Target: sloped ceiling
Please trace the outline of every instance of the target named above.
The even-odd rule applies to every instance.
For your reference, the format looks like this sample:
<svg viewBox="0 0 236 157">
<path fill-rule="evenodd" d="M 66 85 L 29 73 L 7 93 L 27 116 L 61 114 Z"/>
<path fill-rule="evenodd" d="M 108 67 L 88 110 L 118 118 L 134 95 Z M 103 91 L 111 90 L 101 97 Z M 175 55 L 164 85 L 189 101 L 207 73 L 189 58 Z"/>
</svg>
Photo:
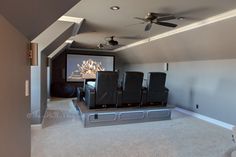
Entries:
<svg viewBox="0 0 236 157">
<path fill-rule="evenodd" d="M 9 21 L 21 32 L 30 40 L 34 39 L 38 35 L 64 14 L 72 7 L 80 1 L 81 0 L 27 0 L 1 0 L 0 9 L 0 13 Z"/>
<path fill-rule="evenodd" d="M 199 60 L 224 59 L 236 58 L 236 43 L 235 45 L 236 33 L 235 29 L 236 27 L 236 17 L 208 25 L 199 28 L 184 32 L 160 39 L 144 44 L 135 47 L 129 48 L 119 52 L 116 52 L 119 58 L 125 63 L 131 64 L 134 63 L 143 63 L 166 62 L 184 61 Z"/>
<path fill-rule="evenodd" d="M 66 22 L 56 21 L 49 27 L 34 39 L 33 42 L 35 42 L 39 44 L 39 50 L 42 53 L 46 54 L 47 56 L 54 52 L 58 47 L 64 43 L 66 44 L 65 41 L 73 35 L 75 29 L 78 29 L 79 26 L 72 22 Z"/>
<path fill-rule="evenodd" d="M 153 26 L 150 32 L 144 32 L 145 25 L 137 24 L 141 22 L 133 17 L 143 17 L 149 12 L 158 12 L 171 13 L 177 16 L 181 16 L 185 17 L 185 20 L 173 20 L 169 22 L 178 23 L 180 28 L 181 27 L 227 11 L 236 8 L 236 0 L 83 0 L 76 5 L 70 10 L 66 14 L 67 16 L 80 17 L 85 19 L 85 23 L 82 27 L 80 33 L 74 39 L 78 44 L 76 45 L 80 48 L 97 48 L 98 43 L 106 43 L 104 38 L 112 35 L 116 36 L 121 45 L 125 45 L 136 42 L 142 39 L 169 31 L 174 29 L 155 25 Z M 120 6 L 120 10 L 116 11 L 112 11 L 110 7 L 115 5 Z"/>
<path fill-rule="evenodd" d="M 31 41 L 34 42 L 38 43 L 40 47 L 40 51 L 44 49 L 57 38 L 65 31 L 69 28 L 74 25 L 74 23 L 68 22 L 66 22 L 56 21 L 45 30 L 41 33 L 34 39 Z M 73 33 L 71 32 L 70 32 L 71 34 Z"/>
<path fill-rule="evenodd" d="M 45 54 L 48 56 L 52 53 L 70 37 L 71 37 L 72 33 L 74 29 L 74 25 L 72 25 L 63 32 L 52 42 L 41 52 Z"/>
</svg>

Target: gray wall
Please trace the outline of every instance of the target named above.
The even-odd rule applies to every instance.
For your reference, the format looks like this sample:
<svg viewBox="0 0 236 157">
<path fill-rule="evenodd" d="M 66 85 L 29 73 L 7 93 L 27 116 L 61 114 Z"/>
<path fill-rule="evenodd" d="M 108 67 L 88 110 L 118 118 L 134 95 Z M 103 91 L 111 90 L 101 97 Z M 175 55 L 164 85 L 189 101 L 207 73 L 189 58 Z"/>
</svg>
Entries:
<svg viewBox="0 0 236 157">
<path fill-rule="evenodd" d="M 31 121 L 32 124 L 37 124 L 41 123 L 41 116 L 40 111 L 41 105 L 41 95 L 40 91 L 41 79 L 40 74 L 41 56 L 41 52 L 40 54 L 41 48 L 39 44 L 38 51 L 38 66 L 31 66 L 31 112 L 32 116 Z"/>
<path fill-rule="evenodd" d="M 203 61 L 181 62 L 171 63 L 169 68 L 168 77 L 168 86 L 171 92 L 170 95 L 170 103 L 173 104 L 178 105 L 182 107 L 219 120 L 235 125 L 236 125 L 235 110 L 236 112 L 236 99 L 235 95 L 236 91 L 236 75 L 235 71 L 236 63 L 236 59 L 230 60 L 219 60 Z M 199 104 L 199 109 L 194 108 L 196 104 Z"/>
<path fill-rule="evenodd" d="M 215 60 L 201 61 L 181 62 L 177 62 L 169 63 L 169 70 L 167 73 L 167 86 L 170 90 L 169 99 L 169 103 L 202 114 L 231 124 L 236 125 L 235 113 L 236 109 L 236 99 L 235 95 L 236 91 L 236 73 L 234 73 L 236 65 L 236 59 L 230 59 L 226 60 Z M 164 63 L 154 63 L 152 64 L 132 64 L 123 66 L 122 71 L 131 70 L 142 71 L 146 73 L 150 71 L 164 71 Z M 199 109 L 196 109 L 196 104 L 199 104 Z"/>
<path fill-rule="evenodd" d="M 0 132 L 0 157 L 30 157 L 30 122 L 26 114 L 30 112 L 30 97 L 25 95 L 25 80 L 30 80 L 30 66 L 28 65 L 27 56 L 26 54 L 28 50 L 28 40 L 20 33 L 0 14 L 0 46 L 1 50 L 0 57 L 0 69 L 1 73 L 0 82 L 0 125 L 1 123 Z"/>
<path fill-rule="evenodd" d="M 46 80 L 48 74 L 46 73 L 47 67 L 46 66 L 47 59 L 47 55 L 51 53 L 54 49 L 71 36 L 74 27 L 74 23 L 65 23 L 56 21 L 47 29 L 38 36 L 32 41 L 38 43 L 38 51 L 39 65 L 37 66 L 31 67 L 31 80 L 32 78 L 31 87 L 31 94 L 32 92 L 31 101 L 31 112 L 33 115 L 31 123 L 34 124 L 40 124 L 42 121 L 47 105 L 48 94 L 47 95 L 44 93 L 48 93 L 47 89 L 47 84 L 48 80 Z"/>
<path fill-rule="evenodd" d="M 31 112 L 32 116 L 31 123 L 34 124 L 39 124 L 41 119 L 40 116 L 40 82 L 41 84 L 40 78 L 41 80 L 40 75 L 40 66 L 32 66 L 31 69 Z"/>
</svg>

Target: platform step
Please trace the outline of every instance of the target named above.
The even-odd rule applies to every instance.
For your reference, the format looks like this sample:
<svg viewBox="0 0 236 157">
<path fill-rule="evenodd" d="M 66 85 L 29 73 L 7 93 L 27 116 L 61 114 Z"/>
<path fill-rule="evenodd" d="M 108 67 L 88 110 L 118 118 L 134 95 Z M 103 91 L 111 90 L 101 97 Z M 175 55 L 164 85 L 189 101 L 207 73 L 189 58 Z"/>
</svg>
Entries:
<svg viewBox="0 0 236 157">
<path fill-rule="evenodd" d="M 152 121 L 169 120 L 171 119 L 171 111 L 173 108 L 173 106 L 161 107 L 156 106 L 139 108 L 138 107 L 128 108 L 117 108 L 97 109 L 88 109 L 84 103 L 85 102 L 79 101 L 81 102 L 74 101 L 75 105 L 78 110 L 82 120 L 84 127 L 92 127 L 96 126 L 113 125 L 122 124 L 133 123 L 148 122 Z"/>
</svg>

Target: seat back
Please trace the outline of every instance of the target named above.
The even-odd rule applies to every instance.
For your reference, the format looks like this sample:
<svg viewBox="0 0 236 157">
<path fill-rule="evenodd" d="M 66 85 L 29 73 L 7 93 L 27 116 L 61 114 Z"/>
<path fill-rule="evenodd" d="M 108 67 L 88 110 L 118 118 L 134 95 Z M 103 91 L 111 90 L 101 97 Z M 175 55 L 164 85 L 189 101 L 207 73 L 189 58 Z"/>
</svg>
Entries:
<svg viewBox="0 0 236 157">
<path fill-rule="evenodd" d="M 118 78 L 118 74 L 117 72 L 107 71 L 98 71 L 96 75 L 96 105 L 100 105 L 105 104 L 103 105 L 110 104 L 116 104 L 117 100 L 117 96 Z"/>
<path fill-rule="evenodd" d="M 141 101 L 142 91 L 143 73 L 141 72 L 125 72 L 124 75 L 122 89 L 122 103 L 138 103 L 138 105 Z"/>
<path fill-rule="evenodd" d="M 167 73 L 157 72 L 149 72 L 147 78 L 147 101 L 153 103 L 166 101 L 165 100 L 166 95 L 165 90 L 166 74 Z"/>
</svg>

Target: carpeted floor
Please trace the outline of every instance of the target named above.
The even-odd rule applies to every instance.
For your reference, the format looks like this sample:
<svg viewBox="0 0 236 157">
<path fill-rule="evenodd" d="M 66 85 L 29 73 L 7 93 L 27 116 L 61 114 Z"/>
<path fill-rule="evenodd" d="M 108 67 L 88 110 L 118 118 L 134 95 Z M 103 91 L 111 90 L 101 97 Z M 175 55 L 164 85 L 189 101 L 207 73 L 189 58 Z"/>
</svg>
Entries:
<svg viewBox="0 0 236 157">
<path fill-rule="evenodd" d="M 106 126 L 101 127 L 83 128 L 78 115 L 72 103 L 71 99 L 58 99 L 49 103 L 44 122 L 44 129 L 32 129 L 32 148 L 31 157 L 223 157 L 225 153 L 234 146 L 234 145 L 231 139 L 231 132 L 225 129 L 208 123 L 195 118 L 184 115 L 176 111 L 173 111 L 172 120 L 122 125 Z"/>
</svg>

